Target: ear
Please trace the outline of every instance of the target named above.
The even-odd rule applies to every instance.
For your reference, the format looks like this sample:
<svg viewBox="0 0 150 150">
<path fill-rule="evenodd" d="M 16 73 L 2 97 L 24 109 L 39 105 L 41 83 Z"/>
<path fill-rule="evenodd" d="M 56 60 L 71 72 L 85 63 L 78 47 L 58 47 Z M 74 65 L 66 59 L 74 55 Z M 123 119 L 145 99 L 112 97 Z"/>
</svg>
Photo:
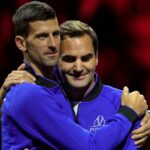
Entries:
<svg viewBox="0 0 150 150">
<path fill-rule="evenodd" d="M 23 52 L 25 52 L 27 50 L 26 45 L 26 43 L 24 37 L 20 36 L 16 36 L 15 39 L 16 46 L 19 47 L 17 48 Z"/>
<path fill-rule="evenodd" d="M 96 67 L 98 64 L 98 52 L 96 52 Z"/>
</svg>

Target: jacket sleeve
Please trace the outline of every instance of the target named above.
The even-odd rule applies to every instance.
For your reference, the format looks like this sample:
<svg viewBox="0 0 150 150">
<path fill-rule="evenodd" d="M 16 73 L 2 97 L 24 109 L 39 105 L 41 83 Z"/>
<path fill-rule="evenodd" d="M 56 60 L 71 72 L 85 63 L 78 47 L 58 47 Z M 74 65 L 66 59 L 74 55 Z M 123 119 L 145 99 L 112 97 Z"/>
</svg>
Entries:
<svg viewBox="0 0 150 150">
<path fill-rule="evenodd" d="M 67 117 L 65 113 L 60 106 L 56 95 L 49 91 L 43 88 L 39 88 L 39 86 L 34 85 L 25 83 L 25 84 L 16 85 L 7 95 L 5 102 L 6 104 L 9 99 L 11 101 L 11 105 L 9 106 L 6 105 L 11 116 L 16 123 L 26 132 L 34 138 L 44 143 L 53 149 L 59 149 L 64 150 L 62 149 L 81 150 L 85 149 L 88 150 L 107 150 L 112 149 L 119 145 L 123 139 L 127 136 L 132 126 L 132 121 L 123 115 L 124 114 L 119 113 L 113 116 L 106 126 L 96 130 L 95 132 L 90 132 L 76 124 L 73 119 Z"/>
<path fill-rule="evenodd" d="M 123 146 L 123 150 L 138 150 L 138 148 L 136 144 L 135 145 L 135 140 L 134 140 L 130 137 L 132 137 L 132 132 L 130 132 L 127 138 L 126 139 L 126 140 Z M 134 124 L 133 128 L 131 129 L 134 130 L 140 127 L 140 123 L 142 118 L 139 118 Z"/>
</svg>

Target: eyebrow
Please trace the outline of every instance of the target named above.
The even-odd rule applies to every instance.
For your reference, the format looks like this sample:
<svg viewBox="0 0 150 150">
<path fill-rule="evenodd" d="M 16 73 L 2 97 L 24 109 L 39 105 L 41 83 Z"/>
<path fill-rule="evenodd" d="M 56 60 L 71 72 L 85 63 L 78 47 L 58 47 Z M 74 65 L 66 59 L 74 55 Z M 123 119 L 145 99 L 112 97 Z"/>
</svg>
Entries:
<svg viewBox="0 0 150 150">
<path fill-rule="evenodd" d="M 92 57 L 93 59 L 94 54 L 93 53 L 89 53 L 89 54 L 82 56 L 81 59 L 83 61 L 87 61 L 91 59 Z"/>
<path fill-rule="evenodd" d="M 73 62 L 76 60 L 76 56 L 66 55 L 62 57 L 62 59 L 63 61 L 72 63 Z"/>
<path fill-rule="evenodd" d="M 35 35 L 36 37 L 47 36 L 48 36 L 48 33 L 42 32 L 44 33 L 39 33 Z"/>
<path fill-rule="evenodd" d="M 44 31 L 42 32 L 36 33 L 35 36 L 37 37 L 44 36 L 48 36 L 49 34 L 50 33 Z M 58 30 L 56 30 L 52 32 L 52 35 L 60 35 L 60 31 Z"/>
<path fill-rule="evenodd" d="M 68 55 L 64 55 L 63 57 L 62 55 L 62 59 L 63 61 L 72 63 L 72 62 L 76 61 L 77 57 L 77 56 Z M 89 53 L 89 54 L 84 55 L 80 57 L 82 61 L 85 61 L 83 62 L 90 60 L 92 57 L 93 59 L 94 54 L 93 53 Z"/>
</svg>

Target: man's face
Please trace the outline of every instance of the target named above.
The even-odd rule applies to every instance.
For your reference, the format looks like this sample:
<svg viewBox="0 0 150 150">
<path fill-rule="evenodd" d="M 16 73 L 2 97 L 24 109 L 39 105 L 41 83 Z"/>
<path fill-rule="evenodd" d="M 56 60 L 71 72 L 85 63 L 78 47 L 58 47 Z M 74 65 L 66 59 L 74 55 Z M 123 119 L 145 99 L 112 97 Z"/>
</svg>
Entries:
<svg viewBox="0 0 150 150">
<path fill-rule="evenodd" d="M 94 52 L 94 48 L 90 36 L 89 36 L 85 34 L 86 35 L 84 35 L 80 37 L 74 37 L 72 38 L 68 37 L 61 41 L 61 48 L 58 66 L 62 73 L 62 76 L 65 82 L 74 88 L 81 88 L 85 87 L 89 85 L 93 79 L 95 68 L 98 62 L 98 58 L 95 54 Z"/>
<path fill-rule="evenodd" d="M 30 63 L 36 66 L 46 67 L 50 67 L 55 66 L 58 60 L 60 45 L 60 39 L 59 26 L 57 20 L 58 19 L 50 19 L 48 20 L 40 21 L 36 21 L 29 23 L 29 32 L 28 36 L 25 40 L 26 44 L 26 49 L 25 56 Z"/>
</svg>

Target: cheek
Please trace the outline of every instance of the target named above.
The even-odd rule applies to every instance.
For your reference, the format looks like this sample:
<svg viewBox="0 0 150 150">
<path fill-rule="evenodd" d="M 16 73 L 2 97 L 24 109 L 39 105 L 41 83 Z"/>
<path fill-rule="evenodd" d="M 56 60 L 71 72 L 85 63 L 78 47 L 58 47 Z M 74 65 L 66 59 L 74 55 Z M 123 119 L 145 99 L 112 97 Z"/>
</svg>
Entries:
<svg viewBox="0 0 150 150">
<path fill-rule="evenodd" d="M 57 39 L 55 42 L 58 48 L 59 47 L 60 49 L 60 39 Z"/>
<path fill-rule="evenodd" d="M 40 49 L 40 47 L 32 47 L 34 48 L 30 49 L 30 54 L 37 56 L 42 56 Z"/>
<path fill-rule="evenodd" d="M 32 51 L 36 52 L 40 51 L 38 50 L 42 48 L 40 47 L 44 47 L 40 45 L 42 44 L 37 43 L 39 44 L 35 43 L 31 43 L 33 44 L 28 44 L 28 49 L 32 50 Z"/>
<path fill-rule="evenodd" d="M 67 65 L 69 64 L 64 62 L 60 60 L 59 59 L 58 66 L 61 71 L 68 72 L 66 71 L 70 70 L 71 66 L 70 68 L 70 65 Z"/>
<path fill-rule="evenodd" d="M 94 71 L 96 67 L 97 64 L 96 61 L 92 61 L 90 62 L 86 65 L 89 70 Z"/>
</svg>

